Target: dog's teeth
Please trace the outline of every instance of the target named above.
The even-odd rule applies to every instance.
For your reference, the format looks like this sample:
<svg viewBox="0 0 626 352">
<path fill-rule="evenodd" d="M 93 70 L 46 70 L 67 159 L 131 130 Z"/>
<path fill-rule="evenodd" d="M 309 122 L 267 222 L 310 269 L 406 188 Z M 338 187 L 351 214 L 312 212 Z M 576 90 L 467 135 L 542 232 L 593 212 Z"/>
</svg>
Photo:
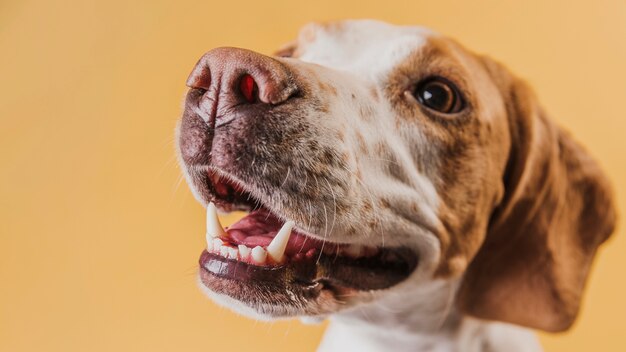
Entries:
<svg viewBox="0 0 626 352">
<path fill-rule="evenodd" d="M 229 252 L 229 247 L 225 246 L 222 246 L 219 250 L 220 255 L 224 257 L 228 258 Z"/>
<path fill-rule="evenodd" d="M 265 263 L 267 252 L 262 247 L 258 246 L 256 246 L 251 250 L 251 254 L 253 261 L 259 264 L 261 264 Z"/>
<path fill-rule="evenodd" d="M 238 248 L 241 259 L 243 259 L 249 256 L 251 252 L 251 249 L 248 247 L 244 245 L 239 245 Z"/>
<path fill-rule="evenodd" d="M 212 250 L 215 252 L 219 253 L 223 245 L 223 241 L 222 240 L 218 238 L 214 238 L 212 241 Z"/>
<path fill-rule="evenodd" d="M 227 257 L 231 259 L 237 259 L 238 255 L 239 252 L 237 248 L 226 247 L 228 248 L 228 253 Z"/>
<path fill-rule="evenodd" d="M 291 234 L 292 229 L 294 225 L 294 221 L 287 221 L 282 227 L 274 238 L 271 242 L 267 247 L 267 252 L 274 261 L 279 262 L 283 260 L 286 247 Z"/>
<path fill-rule="evenodd" d="M 217 237 L 223 236 L 227 235 L 223 228 L 220 222 L 217 214 L 217 210 L 214 204 L 210 202 L 207 207 L 206 222 L 206 235 L 207 245 L 213 239 Z"/>
<path fill-rule="evenodd" d="M 213 237 L 209 235 L 208 231 L 206 234 L 207 251 L 209 251 L 213 250 Z"/>
</svg>

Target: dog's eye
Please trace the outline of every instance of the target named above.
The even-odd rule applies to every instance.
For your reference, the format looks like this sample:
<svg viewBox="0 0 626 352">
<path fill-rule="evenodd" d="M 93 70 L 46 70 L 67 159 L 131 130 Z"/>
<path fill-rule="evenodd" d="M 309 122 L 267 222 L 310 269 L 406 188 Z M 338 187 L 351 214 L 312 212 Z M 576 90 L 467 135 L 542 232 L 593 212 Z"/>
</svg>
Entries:
<svg viewBox="0 0 626 352">
<path fill-rule="evenodd" d="M 462 98 L 455 85 L 442 78 L 431 78 L 419 83 L 413 94 L 415 96 L 419 103 L 433 110 L 443 113 L 450 114 L 460 112 L 464 107 L 464 103 Z"/>
</svg>

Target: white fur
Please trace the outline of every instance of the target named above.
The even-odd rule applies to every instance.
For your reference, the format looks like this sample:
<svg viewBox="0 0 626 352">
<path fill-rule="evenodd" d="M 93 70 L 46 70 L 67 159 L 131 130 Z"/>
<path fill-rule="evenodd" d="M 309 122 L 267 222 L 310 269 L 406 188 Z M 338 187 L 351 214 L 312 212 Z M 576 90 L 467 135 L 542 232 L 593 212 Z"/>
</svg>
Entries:
<svg viewBox="0 0 626 352">
<path fill-rule="evenodd" d="M 322 352 L 355 351 L 365 351 L 372 352 L 395 351 L 480 352 L 486 351 L 493 352 L 499 351 L 508 352 L 540 352 L 541 348 L 533 333 L 519 327 L 502 323 L 482 321 L 461 315 L 454 308 L 454 298 L 458 282 L 453 280 L 439 280 L 408 287 L 390 294 L 386 294 L 378 300 L 332 317 L 318 350 Z"/>
<path fill-rule="evenodd" d="M 308 42 L 305 38 L 301 38 L 302 54 L 299 59 L 305 62 L 314 63 L 326 67 L 357 74 L 363 78 L 376 80 L 384 79 L 386 73 L 412 52 L 418 49 L 425 44 L 425 37 L 431 33 L 429 29 L 421 27 L 395 26 L 382 22 L 372 20 L 342 21 L 340 30 L 329 29 L 315 24 L 311 24 L 303 29 L 301 37 L 314 32 L 315 40 Z"/>
</svg>

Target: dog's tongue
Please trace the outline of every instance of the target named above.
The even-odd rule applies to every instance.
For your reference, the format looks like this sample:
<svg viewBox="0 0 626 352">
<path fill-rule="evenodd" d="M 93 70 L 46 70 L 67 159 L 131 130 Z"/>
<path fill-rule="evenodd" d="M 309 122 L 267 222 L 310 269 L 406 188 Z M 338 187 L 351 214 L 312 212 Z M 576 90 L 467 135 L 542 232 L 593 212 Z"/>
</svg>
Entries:
<svg viewBox="0 0 626 352">
<path fill-rule="evenodd" d="M 248 247 L 253 248 L 257 246 L 266 247 L 270 244 L 281 228 L 285 223 L 265 209 L 251 211 L 249 214 L 234 224 L 226 229 L 230 242 L 236 245 L 242 244 Z M 322 250 L 324 243 L 320 241 L 301 234 L 296 230 L 292 231 L 285 249 L 285 254 L 292 255 L 299 253 L 308 253 L 311 249 Z M 330 249 L 328 243 L 325 249 Z"/>
</svg>

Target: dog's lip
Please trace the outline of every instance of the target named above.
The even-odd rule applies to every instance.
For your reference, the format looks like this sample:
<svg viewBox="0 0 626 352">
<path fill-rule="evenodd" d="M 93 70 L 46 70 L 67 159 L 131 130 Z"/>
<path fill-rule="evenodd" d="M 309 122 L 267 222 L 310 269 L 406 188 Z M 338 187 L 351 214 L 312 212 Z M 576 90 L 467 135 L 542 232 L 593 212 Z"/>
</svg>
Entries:
<svg viewBox="0 0 626 352">
<path fill-rule="evenodd" d="M 409 253 L 407 249 L 394 249 L 394 254 L 403 256 L 405 260 L 391 262 L 385 261 L 382 257 L 353 259 L 353 258 L 322 254 L 311 260 L 305 260 L 291 261 L 274 266 L 259 266 L 234 259 L 230 259 L 207 251 L 203 251 L 199 260 L 201 275 L 211 275 L 224 280 L 232 280 L 251 285 L 269 285 L 287 290 L 292 286 L 297 286 L 301 289 L 321 284 L 327 286 L 338 287 L 360 291 L 380 290 L 389 288 L 403 281 L 411 275 L 417 265 L 417 257 Z"/>
</svg>

